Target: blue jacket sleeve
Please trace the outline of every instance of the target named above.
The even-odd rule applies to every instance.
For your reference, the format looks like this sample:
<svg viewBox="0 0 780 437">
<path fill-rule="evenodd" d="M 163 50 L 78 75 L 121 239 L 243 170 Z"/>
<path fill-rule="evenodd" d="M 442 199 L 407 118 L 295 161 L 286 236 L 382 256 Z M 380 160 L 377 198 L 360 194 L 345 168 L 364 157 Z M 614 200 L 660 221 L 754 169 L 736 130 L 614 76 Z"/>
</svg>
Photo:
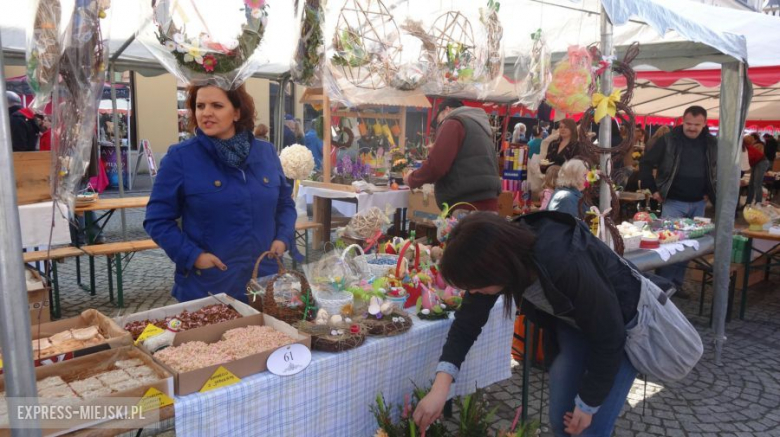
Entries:
<svg viewBox="0 0 780 437">
<path fill-rule="evenodd" d="M 274 239 L 284 242 L 288 250 L 292 252 L 292 246 L 294 243 L 295 224 L 297 219 L 297 213 L 292 195 L 293 189 L 286 180 L 278 157 L 273 153 L 280 176 L 281 182 L 278 202 L 276 210 L 276 234 Z"/>
<path fill-rule="evenodd" d="M 192 269 L 196 259 L 203 251 L 181 231 L 177 223 L 182 214 L 184 199 L 183 185 L 184 181 L 184 173 L 180 155 L 177 150 L 170 150 L 161 162 L 160 168 L 156 178 L 147 208 L 143 227 L 153 240 L 160 246 L 179 268 L 186 270 Z"/>
</svg>

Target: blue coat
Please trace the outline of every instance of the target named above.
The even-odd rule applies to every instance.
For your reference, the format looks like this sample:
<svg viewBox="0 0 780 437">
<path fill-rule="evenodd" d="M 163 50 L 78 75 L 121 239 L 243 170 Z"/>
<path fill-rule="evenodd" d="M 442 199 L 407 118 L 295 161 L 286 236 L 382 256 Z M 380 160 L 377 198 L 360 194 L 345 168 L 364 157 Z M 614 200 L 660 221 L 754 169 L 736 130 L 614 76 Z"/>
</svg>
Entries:
<svg viewBox="0 0 780 437">
<path fill-rule="evenodd" d="M 567 213 L 577 218 L 582 217 L 582 210 L 580 207 L 579 202 L 582 197 L 582 192 L 574 188 L 567 187 L 556 189 L 548 205 L 548 211 L 558 211 Z"/>
<path fill-rule="evenodd" d="M 290 185 L 286 182 L 279 159 L 272 144 L 252 138 L 250 153 L 242 170 L 228 166 L 221 162 L 211 140 L 199 131 L 196 137 L 171 147 L 161 163 L 147 208 L 144 223 L 145 230 L 176 264 L 175 281 L 172 294 L 178 301 L 187 301 L 222 292 L 245 301 L 246 286 L 251 277 L 255 261 L 261 253 L 268 250 L 274 240 L 281 240 L 290 249 L 293 243 L 296 212 Z M 202 270 L 194 268 L 195 259 L 203 252 L 214 253 L 227 267 L 226 271 L 213 268 Z M 263 260 L 258 278 L 277 272 L 277 265 L 273 260 Z M 181 229 L 177 222 L 181 218 Z"/>
</svg>

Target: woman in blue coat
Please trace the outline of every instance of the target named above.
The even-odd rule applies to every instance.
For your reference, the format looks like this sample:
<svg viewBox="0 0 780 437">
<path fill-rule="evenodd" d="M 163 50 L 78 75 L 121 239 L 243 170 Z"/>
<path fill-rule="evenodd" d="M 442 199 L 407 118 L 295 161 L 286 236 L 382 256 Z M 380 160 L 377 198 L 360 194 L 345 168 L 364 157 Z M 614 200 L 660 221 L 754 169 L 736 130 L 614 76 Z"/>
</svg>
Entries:
<svg viewBox="0 0 780 437">
<path fill-rule="evenodd" d="M 246 284 L 250 280 L 255 260 L 266 250 L 280 257 L 294 242 L 295 206 L 278 157 L 272 143 L 255 139 L 252 134 L 255 114 L 254 102 L 243 86 L 231 91 L 225 91 L 215 86 L 190 86 L 186 103 L 190 113 L 190 127 L 195 130 L 195 137 L 170 148 L 162 162 L 148 203 L 144 225 L 146 231 L 176 264 L 175 281 L 172 294 L 178 301 L 187 301 L 223 292 L 246 302 Z M 263 260 L 259 276 L 275 273 L 277 269 L 275 260 Z"/>
</svg>

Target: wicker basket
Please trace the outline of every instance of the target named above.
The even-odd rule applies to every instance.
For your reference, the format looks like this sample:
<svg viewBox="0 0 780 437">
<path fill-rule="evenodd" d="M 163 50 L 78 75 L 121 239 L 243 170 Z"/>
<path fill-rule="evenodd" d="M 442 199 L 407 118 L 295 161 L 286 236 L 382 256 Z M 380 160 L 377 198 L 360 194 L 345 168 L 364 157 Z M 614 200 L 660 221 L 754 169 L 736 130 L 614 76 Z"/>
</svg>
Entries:
<svg viewBox="0 0 780 437">
<path fill-rule="evenodd" d="M 408 331 L 412 325 L 412 318 L 404 311 L 395 307 L 392 313 L 379 319 L 372 316 L 368 316 L 360 319 L 361 323 L 366 326 L 368 335 L 377 336 L 394 336 Z M 403 319 L 397 322 L 392 321 L 395 319 Z"/>
<path fill-rule="evenodd" d="M 624 253 L 634 252 L 640 248 L 641 238 L 641 233 L 630 237 L 622 236 L 624 245 Z"/>
<path fill-rule="evenodd" d="M 352 305 L 354 300 L 353 294 L 343 291 L 318 290 L 317 288 L 312 288 L 313 297 L 319 308 L 323 309 L 332 315 L 335 314 L 340 314 L 343 308 L 347 305 Z"/>
<path fill-rule="evenodd" d="M 355 256 L 355 260 L 361 267 L 364 271 L 368 272 L 375 277 L 381 277 L 386 275 L 397 263 L 398 259 L 398 255 L 386 254 L 368 254 L 366 255 Z M 391 261 L 391 264 L 373 264 L 369 261 L 378 259 Z"/>
<path fill-rule="evenodd" d="M 299 321 L 294 326 L 301 331 L 309 334 L 312 338 L 312 349 L 327 352 L 340 352 L 356 348 L 364 343 L 366 336 L 366 328 L 362 325 L 358 333 L 345 332 L 343 335 L 338 335 L 334 336 L 330 334 L 331 328 L 326 326 L 322 326 L 306 321 Z"/>
<path fill-rule="evenodd" d="M 250 297 L 249 301 L 252 306 L 264 313 L 290 324 L 303 320 L 310 316 L 310 311 L 312 308 L 311 288 L 305 276 L 299 272 L 285 269 L 280 257 L 274 257 L 279 267 L 278 274 L 263 287 L 257 280 L 257 276 L 260 263 L 266 256 L 271 254 L 271 252 L 264 252 L 257 260 L 255 264 L 251 279 L 247 286 L 247 292 Z M 274 295 L 274 285 L 277 277 L 287 274 L 295 276 L 300 282 L 301 287 L 302 305 L 294 306 L 280 306 L 276 301 Z M 258 299 L 253 299 L 258 295 L 262 296 Z M 265 293 L 262 292 L 264 288 Z"/>
</svg>

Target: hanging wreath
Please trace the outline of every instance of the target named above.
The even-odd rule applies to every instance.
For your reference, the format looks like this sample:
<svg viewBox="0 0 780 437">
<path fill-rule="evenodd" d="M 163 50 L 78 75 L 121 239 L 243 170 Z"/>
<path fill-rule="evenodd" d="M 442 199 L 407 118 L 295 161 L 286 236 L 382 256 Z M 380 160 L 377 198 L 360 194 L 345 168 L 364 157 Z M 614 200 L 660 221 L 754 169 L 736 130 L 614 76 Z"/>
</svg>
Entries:
<svg viewBox="0 0 780 437">
<path fill-rule="evenodd" d="M 408 19 L 400 28 L 404 31 L 400 36 L 401 49 L 399 55 L 399 63 L 389 63 L 385 69 L 389 85 L 396 89 L 403 91 L 409 91 L 417 89 L 428 82 L 436 67 L 435 56 L 436 47 L 432 39 L 424 29 L 421 22 Z"/>
<path fill-rule="evenodd" d="M 349 0 L 340 11 L 332 43 L 333 51 L 330 61 L 341 70 L 345 79 L 356 87 L 370 89 L 381 89 L 388 85 L 386 70 L 391 69 L 398 63 L 400 55 L 400 47 L 392 42 L 392 36 L 400 33 L 392 15 L 381 0 Z"/>
<path fill-rule="evenodd" d="M 174 24 L 172 20 L 166 23 L 157 22 L 156 8 L 160 5 L 168 6 L 167 1 L 161 1 L 159 5 L 154 0 L 153 5 L 155 12 L 156 35 L 159 43 L 172 53 L 179 65 L 197 73 L 203 73 L 226 74 L 238 69 L 250 58 L 260 44 L 267 26 L 268 6 L 265 0 L 244 0 L 244 11 L 246 22 L 241 28 L 241 33 L 236 39 L 226 43 L 219 43 L 211 40 L 211 36 L 205 32 L 195 36 L 187 36 L 185 26 L 180 27 Z"/>
<path fill-rule="evenodd" d="M 457 11 L 449 11 L 435 19 L 430 33 L 433 37 L 436 48 L 436 58 L 439 68 L 444 94 L 454 92 L 463 88 L 465 83 L 471 82 L 474 78 L 476 63 L 474 32 L 471 24 L 467 17 Z"/>
<path fill-rule="evenodd" d="M 323 38 L 322 27 L 325 14 L 321 0 L 306 0 L 303 7 L 300 30 L 300 37 L 291 67 L 291 76 L 296 83 L 311 87 L 319 84 L 321 80 L 320 72 L 323 55 Z"/>
</svg>

